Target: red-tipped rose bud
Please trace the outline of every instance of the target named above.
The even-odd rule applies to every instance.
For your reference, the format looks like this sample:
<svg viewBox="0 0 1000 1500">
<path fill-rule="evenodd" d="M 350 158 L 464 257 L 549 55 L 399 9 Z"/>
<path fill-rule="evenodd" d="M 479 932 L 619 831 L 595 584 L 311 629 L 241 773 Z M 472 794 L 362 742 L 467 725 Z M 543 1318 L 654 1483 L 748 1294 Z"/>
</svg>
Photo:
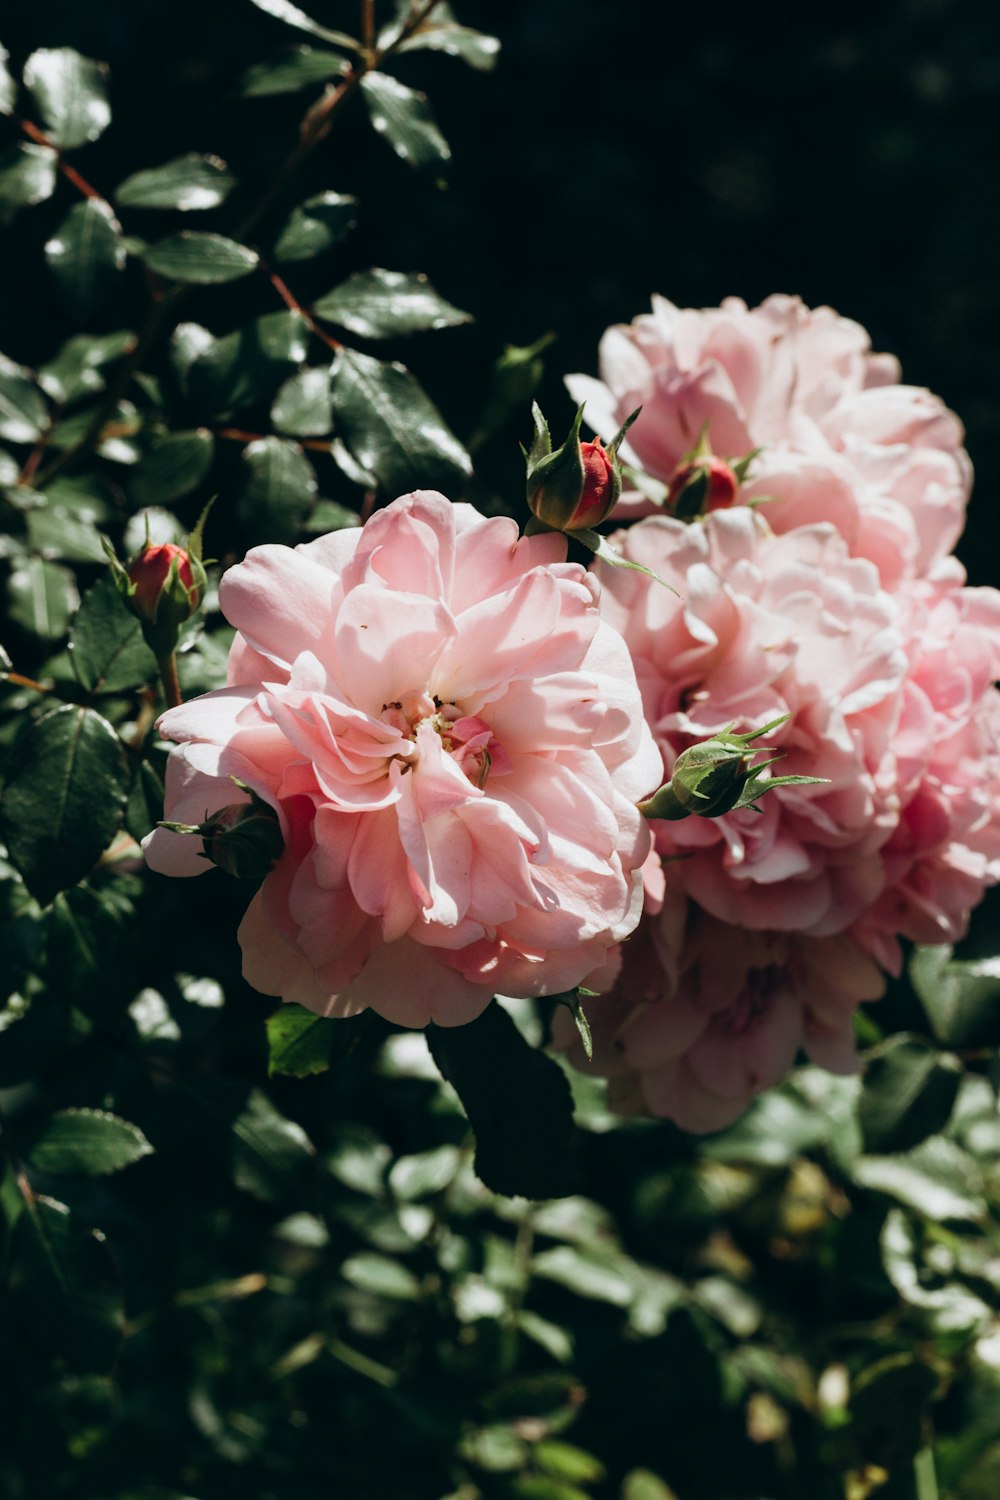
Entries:
<svg viewBox="0 0 1000 1500">
<path fill-rule="evenodd" d="M 151 622 L 156 620 L 164 588 L 170 576 L 173 563 L 177 559 L 176 576 L 191 600 L 189 613 L 193 613 L 200 598 L 188 553 L 185 549 L 174 543 L 165 543 L 157 545 L 148 545 L 133 559 L 128 569 L 128 576 L 135 589 L 129 598 L 133 611 L 143 619 Z"/>
<path fill-rule="evenodd" d="M 548 426 L 538 406 L 533 405 L 535 435 L 531 448 L 525 455 L 527 463 L 527 501 L 534 517 L 544 527 L 569 533 L 590 533 L 610 515 L 618 501 L 622 480 L 618 449 L 638 411 L 630 416 L 606 448 L 599 439 L 581 442 L 579 436 L 584 407 L 579 408 L 567 438 L 559 448 L 553 450 Z"/>
<path fill-rule="evenodd" d="M 580 455 L 584 472 L 584 482 L 582 491 L 574 511 L 565 529 L 570 530 L 597 525 L 606 518 L 617 499 L 620 483 L 616 481 L 614 462 L 603 446 L 601 439 L 580 443 Z"/>
<path fill-rule="evenodd" d="M 711 454 L 694 457 L 682 462 L 675 470 L 670 481 L 666 505 L 680 519 L 689 519 L 710 511 L 727 507 L 733 504 L 739 491 L 739 479 L 731 466 L 721 458 Z"/>
</svg>

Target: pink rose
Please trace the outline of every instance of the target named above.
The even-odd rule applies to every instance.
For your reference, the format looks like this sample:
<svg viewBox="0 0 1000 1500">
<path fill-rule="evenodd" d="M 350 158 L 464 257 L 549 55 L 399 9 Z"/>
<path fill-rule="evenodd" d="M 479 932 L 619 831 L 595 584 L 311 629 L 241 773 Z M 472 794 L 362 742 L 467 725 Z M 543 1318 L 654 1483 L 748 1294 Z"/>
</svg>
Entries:
<svg viewBox="0 0 1000 1500">
<path fill-rule="evenodd" d="M 577 374 L 566 381 L 574 400 L 587 403 L 589 421 L 605 436 L 638 404 L 644 409 L 622 449 L 622 457 L 669 486 L 677 466 L 706 426 L 712 452 L 723 458 L 740 458 L 759 446 L 764 450 L 752 467 L 744 498 L 776 497 L 768 507 L 771 527 L 779 532 L 799 524 L 804 502 L 812 520 L 830 521 L 847 536 L 853 553 L 876 562 L 886 584 L 927 573 L 946 555 L 961 532 L 972 476 L 959 420 L 930 392 L 899 384 L 899 366 L 891 356 L 873 355 L 865 330 L 827 308 L 808 309 L 795 297 L 773 296 L 752 311 L 738 298 L 727 298 L 718 309 L 682 310 L 662 298 L 653 298 L 653 312 L 606 331 L 600 346 L 600 380 Z M 651 512 L 650 504 L 631 492 L 624 494 L 618 513 L 622 517 Z M 785 482 L 790 471 L 798 474 L 794 504 L 788 504 Z"/>
<path fill-rule="evenodd" d="M 781 1081 L 800 1053 L 834 1072 L 851 1073 L 858 1067 L 851 1016 L 859 1001 L 879 998 L 885 982 L 875 962 L 845 935 L 818 938 L 783 932 L 749 932 L 723 924 L 683 898 L 674 886 L 661 912 L 646 914 L 637 933 L 623 945 L 623 967 L 614 991 L 585 1002 L 594 1041 L 594 1067 L 610 1079 L 609 1103 L 621 1113 L 644 1112 L 670 1119 L 683 1128 L 698 1133 L 722 1129 L 741 1115 L 757 1093 Z M 556 1041 L 579 1067 L 586 1064 L 571 1020 L 561 1010 L 556 1019 Z"/>
<path fill-rule="evenodd" d="M 324 1014 L 348 1016 L 369 1006 L 400 1025 L 459 1024 L 475 1018 L 495 992 L 525 996 L 566 990 L 601 965 L 638 919 L 649 833 L 634 804 L 658 784 L 659 758 L 645 725 L 627 649 L 616 631 L 599 617 L 597 580 L 565 560 L 565 541 L 554 534 L 519 540 L 513 521 L 488 519 L 433 492 L 416 492 L 379 511 L 362 530 L 344 530 L 297 548 L 259 546 L 223 577 L 219 598 L 237 633 L 230 657 L 229 686 L 171 710 L 159 721 L 163 735 L 182 744 L 167 767 L 167 817 L 194 822 L 234 799 L 233 775 L 279 811 L 286 849 L 247 910 L 239 934 L 246 978 L 256 988 Z M 168 874 L 199 874 L 198 841 L 159 829 L 145 842 L 150 866 Z"/>
</svg>

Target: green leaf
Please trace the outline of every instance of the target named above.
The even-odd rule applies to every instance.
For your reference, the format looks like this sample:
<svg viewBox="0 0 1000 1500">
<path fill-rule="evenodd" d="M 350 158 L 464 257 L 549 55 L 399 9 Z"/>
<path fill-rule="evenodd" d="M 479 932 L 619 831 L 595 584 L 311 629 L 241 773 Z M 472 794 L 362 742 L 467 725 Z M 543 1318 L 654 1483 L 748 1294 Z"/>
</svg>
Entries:
<svg viewBox="0 0 1000 1500">
<path fill-rule="evenodd" d="M 84 883 L 56 896 L 46 918 L 46 980 L 51 992 L 78 1005 L 88 1015 L 118 1021 L 123 983 L 127 988 L 129 982 L 126 950 L 134 927 L 134 906 L 116 890 L 114 883 L 102 883 L 96 887 Z"/>
<path fill-rule="evenodd" d="M 101 563 L 105 560 L 99 533 L 94 523 L 56 505 L 51 504 L 44 508 L 29 511 L 26 517 L 28 541 L 33 552 L 47 558 L 63 559 L 73 562 Z"/>
<path fill-rule="evenodd" d="M 992 957 L 963 961 L 953 959 L 951 946 L 916 947 L 909 964 L 909 976 L 937 1037 L 944 1045 L 963 1049 L 1000 1046 L 1000 959 Z"/>
<path fill-rule="evenodd" d="M 0 438 L 16 443 L 32 443 L 39 438 L 48 421 L 48 407 L 29 370 L 0 354 Z"/>
<path fill-rule="evenodd" d="M 11 620 L 23 629 L 43 640 L 56 642 L 64 636 L 79 599 L 73 575 L 63 567 L 36 557 L 20 561 L 10 573 L 7 583 L 8 610 Z"/>
<path fill-rule="evenodd" d="M 124 1310 L 117 1272 L 101 1233 L 82 1227 L 66 1206 L 50 1198 L 30 1196 L 15 1228 L 11 1250 L 10 1303 L 33 1351 L 65 1360 L 71 1371 L 107 1371 L 116 1359 L 124 1327 Z"/>
<path fill-rule="evenodd" d="M 582 1297 L 605 1302 L 621 1308 L 627 1307 L 633 1299 L 634 1293 L 631 1282 L 623 1272 L 623 1253 L 612 1247 L 560 1245 L 535 1256 L 532 1263 L 533 1275 L 556 1282 Z"/>
<path fill-rule="evenodd" d="M 376 268 L 356 273 L 339 286 L 316 301 L 313 309 L 316 314 L 362 337 L 376 339 L 427 330 L 436 330 L 470 321 L 470 315 L 453 306 L 438 294 L 424 275 L 413 275 Z"/>
<path fill-rule="evenodd" d="M 326 366 L 310 368 L 294 373 L 281 387 L 271 407 L 271 421 L 279 433 L 299 436 L 316 436 L 328 434 L 333 424 L 330 369 Z"/>
<path fill-rule="evenodd" d="M 72 1108 L 55 1112 L 28 1151 L 27 1158 L 30 1166 L 45 1174 L 95 1176 L 113 1173 L 151 1154 L 153 1148 L 137 1126 L 109 1112 L 88 1108 Z"/>
<path fill-rule="evenodd" d="M 73 336 L 62 345 L 53 358 L 39 368 L 38 383 L 50 397 L 64 406 L 82 397 L 98 394 L 105 388 L 104 369 L 133 350 L 138 339 L 132 330 L 121 330 L 107 335 L 79 334 Z"/>
<path fill-rule="evenodd" d="M 360 85 L 373 127 L 409 165 L 419 169 L 439 167 L 451 159 L 450 148 L 436 125 L 425 95 L 409 88 L 390 75 L 369 71 L 361 80 Z"/>
<path fill-rule="evenodd" d="M 55 151 L 48 147 L 31 143 L 19 143 L 0 154 L 0 224 L 7 225 L 21 208 L 35 205 L 48 199 L 55 189 L 57 173 L 57 159 Z"/>
<path fill-rule="evenodd" d="M 293 210 L 280 233 L 274 248 L 275 259 L 285 263 L 299 262 L 319 255 L 340 242 L 356 224 L 357 197 L 329 191 L 310 197 Z"/>
<path fill-rule="evenodd" d="M 629 1472 L 624 1479 L 620 1500 L 677 1500 L 675 1493 L 651 1471 L 643 1469 L 636 1469 Z"/>
<path fill-rule="evenodd" d="M 164 791 L 163 782 L 147 761 L 140 761 L 135 769 L 125 812 L 125 826 L 133 838 L 140 841 L 149 834 L 164 815 Z"/>
<path fill-rule="evenodd" d="M 189 493 L 201 483 L 211 468 L 215 450 L 215 438 L 206 428 L 188 431 L 172 432 L 157 438 L 130 473 L 127 487 L 130 500 L 137 506 L 157 505 L 165 506 Z"/>
<path fill-rule="evenodd" d="M 191 362 L 187 375 L 188 393 L 192 401 L 213 416 L 224 416 L 246 404 L 271 397 L 286 373 L 306 359 L 308 336 L 307 324 L 301 315 L 289 311 L 261 316 L 241 329 L 214 342 Z"/>
<path fill-rule="evenodd" d="M 564 1073 L 551 1058 L 529 1046 L 507 1012 L 494 1000 L 473 1023 L 448 1028 L 432 1025 L 427 1028 L 428 1047 L 443 1076 L 457 1091 L 476 1139 L 475 1170 L 483 1182 L 494 1192 L 536 1198 L 564 1196 L 572 1191 L 571 1145 L 573 1137 L 572 1097 Z"/>
<path fill-rule="evenodd" d="M 341 529 L 358 527 L 362 524 L 360 517 L 356 512 L 337 502 L 324 499 L 320 499 L 308 518 L 304 530 L 309 535 L 322 535 Z"/>
<path fill-rule="evenodd" d="M 11 858 L 34 897 L 43 905 L 85 876 L 112 839 L 121 822 L 128 782 L 123 746 L 112 728 L 99 714 L 88 708 L 69 704 L 23 726 L 12 748 L 0 802 L 0 827 Z"/>
<path fill-rule="evenodd" d="M 126 607 L 109 572 L 88 591 L 73 622 L 69 648 L 73 667 L 82 686 L 90 693 L 116 693 L 153 680 L 157 671 L 155 658 L 143 639 L 140 622 Z"/>
<path fill-rule="evenodd" d="M 242 453 L 244 477 L 237 500 L 237 512 L 254 537 L 262 541 L 292 544 L 298 541 L 304 521 L 316 499 L 317 485 L 311 464 L 297 445 L 279 437 L 269 436 L 249 443 Z"/>
<path fill-rule="evenodd" d="M 439 412 L 409 371 L 399 363 L 389 363 L 343 348 L 333 361 L 332 380 L 335 420 L 351 452 L 364 469 L 373 474 L 392 497 L 419 486 L 459 484 L 472 473 L 468 454 L 445 424 Z"/>
<path fill-rule="evenodd" d="M 457 1147 L 450 1145 L 443 1145 L 431 1150 L 397 1158 L 393 1163 L 389 1173 L 389 1186 L 396 1197 L 404 1201 L 416 1201 L 443 1192 L 455 1178 L 461 1163 L 461 1153 Z"/>
<path fill-rule="evenodd" d="M 894 1208 L 889 1211 L 880 1237 L 883 1261 L 887 1275 L 900 1296 L 912 1306 L 920 1308 L 931 1315 L 934 1328 L 939 1333 L 975 1328 L 989 1320 L 990 1307 L 961 1284 L 928 1285 L 925 1269 L 918 1248 L 918 1231 L 901 1209 Z"/>
<path fill-rule="evenodd" d="M 243 75 L 238 85 L 238 92 L 244 97 L 268 96 L 292 92 L 343 74 L 349 66 L 346 60 L 339 54 L 302 45 L 288 48 L 271 59 L 251 66 Z"/>
<path fill-rule="evenodd" d="M 291 26 L 314 35 L 335 45 L 344 46 L 352 50 L 360 50 L 360 43 L 348 34 L 330 29 L 317 22 L 289 0 L 250 0 L 258 9 Z"/>
<path fill-rule="evenodd" d="M 922 1038 L 905 1033 L 893 1036 L 868 1059 L 859 1102 L 859 1118 L 866 1152 L 884 1154 L 906 1150 L 943 1129 L 951 1113 L 962 1077 L 962 1068 L 955 1057 L 941 1054 Z"/>
<path fill-rule="evenodd" d="M 953 1142 L 939 1137 L 932 1137 L 907 1154 L 881 1157 L 871 1156 L 860 1159 L 854 1169 L 855 1180 L 861 1186 L 882 1193 L 934 1221 L 952 1220 L 978 1222 L 987 1214 L 981 1176 L 972 1158 Z"/>
<path fill-rule="evenodd" d="M 265 1200 L 279 1199 L 294 1189 L 302 1169 L 312 1161 L 315 1152 L 303 1129 L 278 1111 L 261 1091 L 253 1090 L 244 1109 L 232 1124 L 236 1145 L 234 1164 L 237 1186 Z"/>
<path fill-rule="evenodd" d="M 341 1268 L 341 1274 L 347 1283 L 372 1295 L 397 1300 L 413 1300 L 419 1295 L 420 1283 L 413 1273 L 397 1261 L 371 1252 L 361 1252 L 345 1260 Z"/>
<path fill-rule="evenodd" d="M 178 325 L 171 337 L 169 349 L 169 358 L 170 366 L 182 391 L 186 393 L 189 372 L 195 361 L 218 342 L 213 334 L 199 324 L 187 322 Z"/>
<path fill-rule="evenodd" d="M 0 43 L 0 114 L 11 115 L 15 110 L 17 85 L 7 65 L 9 61 L 9 54 L 6 48 Z"/>
<path fill-rule="evenodd" d="M 119 206 L 186 211 L 210 209 L 222 204 L 237 183 L 224 160 L 211 154 L 187 153 L 157 167 L 140 171 L 128 177 L 117 189 L 114 196 Z"/>
<path fill-rule="evenodd" d="M 179 282 L 204 285 L 221 284 L 246 276 L 256 268 L 260 259 L 256 252 L 222 235 L 195 231 L 183 231 L 143 250 L 142 257 L 147 266 L 160 275 Z"/>
<path fill-rule="evenodd" d="M 459 24 L 452 18 L 449 6 L 437 6 L 420 27 L 400 44 L 396 50 L 402 52 L 424 49 L 438 51 L 461 60 L 478 71 L 489 71 L 494 67 L 500 50 L 500 40 L 496 37 Z"/>
<path fill-rule="evenodd" d="M 118 277 L 125 264 L 126 254 L 119 225 L 108 205 L 101 200 L 90 198 L 73 206 L 45 247 L 46 257 L 68 309 L 78 321 L 87 322 L 116 294 L 119 284 Z"/>
<path fill-rule="evenodd" d="M 335 1045 L 337 1028 L 348 1023 L 338 1019 L 320 1016 L 294 1003 L 280 1006 L 267 1020 L 267 1034 L 269 1051 L 268 1064 L 269 1077 L 278 1074 L 299 1077 L 322 1073 L 329 1068 Z"/>
<path fill-rule="evenodd" d="M 58 146 L 65 149 L 75 148 L 97 139 L 110 122 L 111 114 L 108 98 L 108 70 L 106 65 L 84 56 L 69 48 L 38 49 L 28 59 L 23 72 L 23 81 L 33 98 L 48 136 Z"/>
</svg>

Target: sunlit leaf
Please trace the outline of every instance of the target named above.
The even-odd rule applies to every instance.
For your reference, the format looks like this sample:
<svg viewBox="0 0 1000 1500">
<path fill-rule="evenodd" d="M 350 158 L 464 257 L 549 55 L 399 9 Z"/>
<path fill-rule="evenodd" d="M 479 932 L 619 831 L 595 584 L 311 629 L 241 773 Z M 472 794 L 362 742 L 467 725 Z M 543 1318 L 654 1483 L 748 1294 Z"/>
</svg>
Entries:
<svg viewBox="0 0 1000 1500">
<path fill-rule="evenodd" d="M 341 241 L 357 223 L 358 199 L 353 196 L 329 191 L 311 197 L 294 208 L 275 242 L 274 255 L 278 261 L 292 263 L 309 259 L 324 252 Z"/>
<path fill-rule="evenodd" d="M 187 153 L 157 167 L 136 172 L 119 185 L 114 196 L 119 206 L 187 211 L 212 209 L 222 203 L 235 186 L 235 178 L 223 160 L 211 154 Z"/>
<path fill-rule="evenodd" d="M 455 307 L 439 295 L 425 276 L 408 274 L 377 268 L 357 273 L 313 303 L 314 313 L 362 337 L 376 339 L 427 330 L 437 330 L 470 321 L 470 315 Z"/>
<path fill-rule="evenodd" d="M 422 388 L 406 368 L 398 363 L 390 364 L 345 348 L 336 355 L 333 366 L 333 393 L 335 421 L 354 457 L 393 497 L 415 487 L 439 483 L 444 487 L 461 484 L 471 471 L 470 459 Z"/>
<path fill-rule="evenodd" d="M 47 1174 L 95 1176 L 116 1172 L 151 1153 L 152 1148 L 140 1129 L 132 1123 L 104 1110 L 78 1108 L 57 1111 L 36 1136 L 28 1152 L 28 1161 L 36 1170 Z"/>
<path fill-rule="evenodd" d="M 236 501 L 238 513 L 257 540 L 270 542 L 293 543 L 299 539 L 303 523 L 316 498 L 317 484 L 311 464 L 297 445 L 283 438 L 268 436 L 248 444 L 242 454 L 243 478 Z"/>
<path fill-rule="evenodd" d="M 71 313 L 80 322 L 88 322 L 116 293 L 119 274 L 125 265 L 126 255 L 119 225 L 108 205 L 100 200 L 90 198 L 73 206 L 45 247 L 46 256 L 60 291 Z"/>
<path fill-rule="evenodd" d="M 361 80 L 361 87 L 373 126 L 399 156 L 411 166 L 421 169 L 439 168 L 451 159 L 450 149 L 435 122 L 425 95 L 408 87 L 389 75 L 370 71 Z"/>
<path fill-rule="evenodd" d="M 48 147 L 27 142 L 15 145 L 0 154 L 0 224 L 4 225 L 10 222 L 19 209 L 40 203 L 48 199 L 55 189 L 57 174 L 57 159 L 55 151 Z"/>
<path fill-rule="evenodd" d="M 150 269 L 167 278 L 181 282 L 208 285 L 225 283 L 245 276 L 255 269 L 259 259 L 256 252 L 222 235 L 195 231 L 184 231 L 144 249 L 143 258 Z"/>
<path fill-rule="evenodd" d="M 16 443 L 31 443 L 40 436 L 48 420 L 47 405 L 29 370 L 0 354 L 0 438 Z"/>
<path fill-rule="evenodd" d="M 23 75 L 24 82 L 36 105 L 47 134 L 56 145 L 66 149 L 78 147 L 96 139 L 110 123 L 111 113 L 108 98 L 108 70 L 105 64 L 90 59 L 69 48 L 39 49 L 28 58 Z"/>
<path fill-rule="evenodd" d="M 349 63 L 341 55 L 303 45 L 286 49 L 274 57 L 252 66 L 244 73 L 238 86 L 240 94 L 245 97 L 267 96 L 292 92 L 343 74 L 347 69 Z"/>
<path fill-rule="evenodd" d="M 70 654 L 74 669 L 83 687 L 92 693 L 116 693 L 155 679 L 156 672 L 155 658 L 143 638 L 139 620 L 127 609 L 111 576 L 108 572 L 87 593 L 74 619 L 70 640 Z"/>
</svg>

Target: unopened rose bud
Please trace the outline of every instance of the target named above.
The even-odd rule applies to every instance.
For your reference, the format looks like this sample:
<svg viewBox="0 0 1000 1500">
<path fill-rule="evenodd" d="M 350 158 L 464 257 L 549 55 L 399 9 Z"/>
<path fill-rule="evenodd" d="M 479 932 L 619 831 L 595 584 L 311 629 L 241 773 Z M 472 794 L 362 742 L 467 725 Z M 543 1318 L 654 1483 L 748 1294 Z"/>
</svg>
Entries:
<svg viewBox="0 0 1000 1500">
<path fill-rule="evenodd" d="M 559 448 L 553 450 L 547 423 L 537 405 L 533 407 L 536 436 L 527 455 L 527 500 L 533 515 L 544 527 L 569 533 L 590 531 L 608 518 L 618 501 L 622 481 L 617 449 L 637 413 L 632 414 L 606 449 L 600 439 L 581 442 L 579 434 L 584 408 L 579 408 L 567 438 Z"/>
<path fill-rule="evenodd" d="M 666 505 L 680 519 L 689 519 L 713 510 L 725 508 L 733 504 L 739 492 L 739 480 L 731 465 L 712 454 L 683 461 L 675 470 L 670 480 Z"/>
<path fill-rule="evenodd" d="M 754 731 L 739 735 L 728 729 L 707 740 L 689 747 L 678 755 L 670 780 L 651 797 L 637 805 L 645 817 L 675 821 L 689 816 L 718 817 L 742 808 L 759 809 L 756 799 L 781 786 L 822 783 L 824 778 L 794 775 L 761 777 L 781 757 L 781 753 L 753 766 L 751 760 L 756 751 L 754 741 L 787 722 L 789 714 Z"/>
<path fill-rule="evenodd" d="M 187 605 L 187 616 L 193 613 L 200 601 L 201 591 L 196 581 L 189 555 L 185 549 L 173 543 L 164 543 L 157 545 L 147 545 L 131 562 L 128 569 L 129 580 L 135 587 L 129 601 L 133 612 L 146 621 L 156 622 L 162 604 L 170 599 L 174 590 L 169 587 L 172 572 L 183 590 L 182 605 Z"/>
<path fill-rule="evenodd" d="M 276 810 L 234 778 L 239 789 L 249 792 L 249 800 L 228 805 L 211 814 L 199 825 L 163 822 L 158 825 L 172 832 L 200 837 L 203 842 L 205 857 L 227 873 L 241 879 L 263 880 L 283 851 L 284 843 Z"/>
</svg>

